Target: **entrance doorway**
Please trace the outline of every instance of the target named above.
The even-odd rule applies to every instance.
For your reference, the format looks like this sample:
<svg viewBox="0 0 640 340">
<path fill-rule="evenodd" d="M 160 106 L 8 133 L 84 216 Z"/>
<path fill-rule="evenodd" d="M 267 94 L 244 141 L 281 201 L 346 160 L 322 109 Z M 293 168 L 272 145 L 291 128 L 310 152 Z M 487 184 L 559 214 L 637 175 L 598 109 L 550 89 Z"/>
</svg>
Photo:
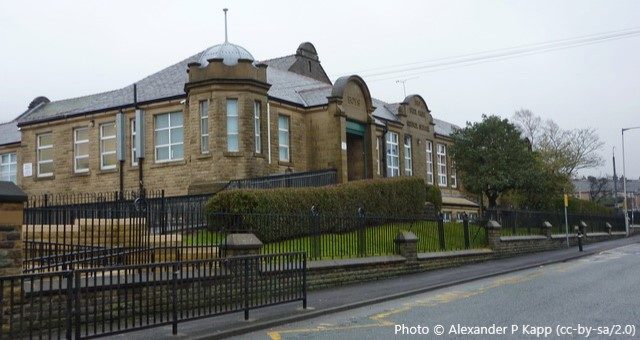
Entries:
<svg viewBox="0 0 640 340">
<path fill-rule="evenodd" d="M 365 125 L 350 121 L 349 121 L 347 123 L 347 172 L 349 181 L 364 179 L 367 177 L 366 168 L 365 137 L 364 139 L 365 131 Z"/>
</svg>

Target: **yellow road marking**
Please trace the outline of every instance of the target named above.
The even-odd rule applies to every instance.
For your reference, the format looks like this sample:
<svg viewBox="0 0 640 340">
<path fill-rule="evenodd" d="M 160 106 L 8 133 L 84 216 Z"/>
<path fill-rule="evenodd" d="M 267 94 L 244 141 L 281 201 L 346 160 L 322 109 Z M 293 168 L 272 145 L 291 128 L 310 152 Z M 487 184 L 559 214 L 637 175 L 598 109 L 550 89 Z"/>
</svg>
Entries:
<svg viewBox="0 0 640 340">
<path fill-rule="evenodd" d="M 394 321 L 387 320 L 390 316 L 409 311 L 417 307 L 433 307 L 455 301 L 464 299 L 481 294 L 491 289 L 506 285 L 511 285 L 527 281 L 543 275 L 541 270 L 522 275 L 512 276 L 495 280 L 489 284 L 470 291 L 455 291 L 442 293 L 435 296 L 406 303 L 399 307 L 386 310 L 368 317 L 374 323 L 355 325 L 342 325 L 344 326 L 325 324 L 316 327 L 295 329 L 286 329 L 267 332 L 267 335 L 273 340 L 281 340 L 283 334 L 306 333 L 312 333 L 326 331 L 335 331 L 368 328 L 388 327 L 396 324 Z"/>
</svg>

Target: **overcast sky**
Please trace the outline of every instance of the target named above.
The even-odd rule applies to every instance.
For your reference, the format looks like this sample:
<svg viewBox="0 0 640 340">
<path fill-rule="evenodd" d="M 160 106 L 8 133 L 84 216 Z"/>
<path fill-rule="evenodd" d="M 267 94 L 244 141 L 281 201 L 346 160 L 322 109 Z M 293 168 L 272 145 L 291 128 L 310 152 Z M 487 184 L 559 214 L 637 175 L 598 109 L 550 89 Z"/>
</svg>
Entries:
<svg viewBox="0 0 640 340">
<path fill-rule="evenodd" d="M 292 54 L 302 41 L 311 41 L 317 49 L 323 66 L 333 80 L 342 75 L 363 74 L 374 97 L 390 102 L 403 100 L 403 88 L 395 80 L 411 78 L 406 82 L 407 93 L 422 94 L 435 117 L 463 126 L 468 121 L 478 121 L 483 113 L 510 117 L 518 108 L 527 108 L 545 118 L 553 118 L 562 128 L 595 127 L 605 144 L 602 154 L 607 160 L 605 167 L 583 172 L 598 175 L 611 174 L 612 147 L 616 148 L 618 174 L 622 174 L 621 127 L 640 126 L 640 34 L 556 50 L 539 50 L 535 53 L 468 65 L 456 64 L 438 68 L 414 68 L 427 65 L 414 63 L 469 54 L 598 35 L 602 33 L 640 28 L 640 1 L 368 1 L 87 1 L 14 1 L 0 0 L 0 121 L 10 120 L 24 111 L 31 100 L 40 95 L 56 100 L 121 88 L 224 40 L 222 7 L 229 7 L 229 40 L 246 48 L 259 60 Z M 640 133 L 640 129 L 625 133 L 628 178 L 640 178 Z M 375 76 L 398 68 L 414 70 Z"/>
</svg>

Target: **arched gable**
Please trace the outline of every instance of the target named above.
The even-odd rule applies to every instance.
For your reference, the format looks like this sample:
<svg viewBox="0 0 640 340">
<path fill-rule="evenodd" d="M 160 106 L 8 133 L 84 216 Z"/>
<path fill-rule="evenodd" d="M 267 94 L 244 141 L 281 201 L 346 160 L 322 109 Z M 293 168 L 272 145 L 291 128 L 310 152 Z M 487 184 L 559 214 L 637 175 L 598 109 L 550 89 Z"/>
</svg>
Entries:
<svg viewBox="0 0 640 340">
<path fill-rule="evenodd" d="M 356 75 L 349 76 L 344 76 L 337 79 L 333 87 L 331 95 L 332 97 L 341 98 L 343 107 L 346 109 L 350 108 L 354 110 L 362 110 L 367 115 L 373 111 L 372 99 L 368 87 L 362 78 Z"/>
<path fill-rule="evenodd" d="M 433 118 L 430 113 L 429 109 L 426 102 L 423 97 L 417 94 L 413 94 L 406 97 L 403 102 L 407 107 L 407 116 L 417 116 L 425 119 L 429 123 L 433 123 Z"/>
</svg>

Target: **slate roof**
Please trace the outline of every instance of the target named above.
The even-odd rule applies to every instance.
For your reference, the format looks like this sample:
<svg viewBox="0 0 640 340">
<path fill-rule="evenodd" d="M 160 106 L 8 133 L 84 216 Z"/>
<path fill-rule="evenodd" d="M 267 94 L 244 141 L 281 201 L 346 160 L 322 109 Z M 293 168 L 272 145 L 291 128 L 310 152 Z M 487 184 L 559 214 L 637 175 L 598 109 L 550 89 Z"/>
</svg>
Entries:
<svg viewBox="0 0 640 340">
<path fill-rule="evenodd" d="M 456 125 L 439 119 L 433 118 L 433 121 L 435 125 L 434 129 L 436 134 L 442 135 L 445 136 L 449 136 L 456 130 L 460 129 L 460 127 Z"/>
<path fill-rule="evenodd" d="M 300 74 L 288 71 L 296 60 L 296 55 L 289 55 L 263 61 L 267 66 L 267 79 L 271 86 L 268 92 L 269 97 L 305 107 L 324 105 L 328 103 L 327 97 L 331 95 L 332 85 Z M 116 110 L 133 104 L 133 84 L 120 89 L 81 97 L 49 102 L 39 106 L 21 115 L 18 119 L 18 124 L 26 124 L 34 122 L 64 117 L 107 110 Z M 192 62 L 197 62 L 204 50 L 136 82 L 139 103 L 150 102 L 185 96 L 184 85 L 188 80 L 187 65 Z M 400 122 L 396 114 L 400 103 L 387 103 L 374 98 L 373 105 L 377 107 L 373 114 L 377 124 L 381 124 L 385 121 Z M 448 136 L 455 126 L 446 122 L 434 119 L 436 126 L 436 133 Z M 15 139 L 15 134 L 9 133 L 14 136 L 11 140 Z"/>
<path fill-rule="evenodd" d="M 17 121 L 13 119 L 13 121 L 1 124 L 0 125 L 0 145 L 4 145 L 18 143 L 21 141 L 21 134 L 17 126 Z"/>
</svg>

